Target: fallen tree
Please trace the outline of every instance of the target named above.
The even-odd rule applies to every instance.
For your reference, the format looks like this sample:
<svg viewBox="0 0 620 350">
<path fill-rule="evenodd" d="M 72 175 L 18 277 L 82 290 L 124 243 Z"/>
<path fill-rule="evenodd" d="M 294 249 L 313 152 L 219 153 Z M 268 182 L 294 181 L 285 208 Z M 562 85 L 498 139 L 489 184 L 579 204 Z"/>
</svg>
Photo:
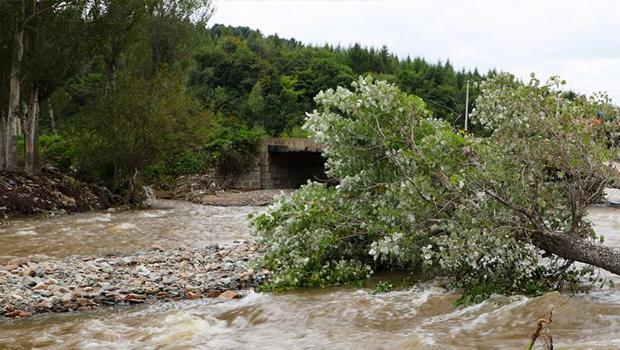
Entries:
<svg viewBox="0 0 620 350">
<path fill-rule="evenodd" d="M 336 188 L 310 182 L 289 198 L 282 198 L 264 214 L 255 218 L 254 223 L 268 247 L 263 263 L 275 273 L 272 288 L 342 284 L 361 280 L 377 269 L 394 268 L 445 276 L 475 299 L 493 293 L 518 293 L 533 294 L 555 288 L 591 271 L 574 268 L 573 262 L 578 261 L 620 274 L 620 252 L 596 243 L 597 237 L 586 217 L 586 206 L 601 198 L 610 178 L 609 160 L 614 151 L 608 147 L 607 136 L 617 126 L 613 118 L 602 120 L 601 115 L 614 116 L 618 113 L 603 95 L 590 98 L 569 96 L 560 90 L 562 82 L 554 78 L 544 85 L 534 78 L 526 85 L 509 75 L 500 75 L 480 85 L 481 93 L 472 116 L 476 124 L 476 136 L 460 132 L 430 115 L 421 99 L 407 95 L 388 83 L 360 78 L 350 90 L 343 88 L 321 92 L 315 99 L 320 108 L 309 115 L 305 127 L 324 146 L 328 175 L 341 180 Z"/>
</svg>

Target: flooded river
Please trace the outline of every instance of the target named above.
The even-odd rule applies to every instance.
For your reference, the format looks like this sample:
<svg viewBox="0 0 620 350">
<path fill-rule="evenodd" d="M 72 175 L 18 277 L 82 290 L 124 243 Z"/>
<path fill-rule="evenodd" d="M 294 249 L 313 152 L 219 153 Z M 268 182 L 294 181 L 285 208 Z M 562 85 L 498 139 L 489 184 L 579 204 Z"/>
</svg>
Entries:
<svg viewBox="0 0 620 350">
<path fill-rule="evenodd" d="M 587 294 L 568 297 L 557 293 L 549 293 L 538 298 L 496 297 L 477 305 L 461 308 L 453 307 L 457 295 L 435 286 L 425 285 L 409 290 L 374 295 L 365 289 L 337 289 L 311 290 L 282 294 L 253 293 L 244 299 L 228 301 L 205 299 L 148 305 L 106 308 L 93 312 L 43 315 L 21 320 L 0 320 L 0 348 L 99 349 L 437 349 L 524 349 L 535 320 L 545 315 L 552 305 L 564 304 L 556 310 L 551 327 L 557 349 L 620 349 L 620 279 L 616 278 L 616 286 Z M 113 254 L 137 251 L 158 243 L 161 247 L 192 246 L 252 238 L 245 215 L 260 208 L 207 207 L 172 201 L 160 201 L 156 209 L 115 213 L 89 213 L 49 219 L 15 219 L 0 229 L 0 259 L 35 254 L 40 258 L 73 254 Z M 620 247 L 620 209 L 594 207 L 589 214 L 598 232 L 607 236 L 606 244 Z"/>
<path fill-rule="evenodd" d="M 113 212 L 83 213 L 63 216 L 51 219 L 40 217 L 11 220 L 4 225 L 0 222 L 0 262 L 4 262 L 16 256 L 29 256 L 43 259 L 47 256 L 61 257 L 73 254 L 86 255 L 97 255 L 130 253 L 156 245 L 164 248 L 185 247 L 216 243 L 228 243 L 250 237 L 250 230 L 248 226 L 247 215 L 262 209 L 258 207 L 220 207 L 199 205 L 181 201 L 164 200 L 155 202 L 155 209 L 145 210 Z"/>
</svg>

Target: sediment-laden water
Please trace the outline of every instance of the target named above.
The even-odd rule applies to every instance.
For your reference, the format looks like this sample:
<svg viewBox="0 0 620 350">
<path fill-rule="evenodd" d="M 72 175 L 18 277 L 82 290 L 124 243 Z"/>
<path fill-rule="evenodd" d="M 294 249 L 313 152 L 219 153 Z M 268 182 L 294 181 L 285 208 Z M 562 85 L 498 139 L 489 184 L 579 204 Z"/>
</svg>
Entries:
<svg viewBox="0 0 620 350">
<path fill-rule="evenodd" d="M 146 210 L 111 212 L 106 211 L 74 214 L 61 216 L 51 219 L 43 217 L 34 217 L 10 220 L 4 223 L 0 222 L 0 264 L 16 256 L 28 256 L 36 258 L 43 258 L 47 256 L 60 257 L 76 254 L 85 255 L 126 254 L 156 246 L 163 248 L 190 247 L 197 247 L 211 243 L 227 244 L 236 240 L 249 239 L 251 231 L 248 225 L 247 214 L 264 209 L 257 207 L 227 207 L 205 206 L 181 201 L 164 200 L 156 201 L 154 209 Z"/>
<path fill-rule="evenodd" d="M 512 297 L 496 297 L 477 305 L 461 308 L 452 306 L 458 296 L 437 286 L 423 285 L 410 290 L 376 294 L 364 289 L 340 289 L 310 290 L 281 294 L 252 293 L 241 300 L 202 299 L 146 305 L 105 308 L 91 312 L 41 315 L 25 319 L 0 320 L 0 348 L 14 348 L 185 349 L 196 348 L 217 349 L 521 349 L 526 345 L 535 320 L 545 315 L 551 306 L 564 304 L 555 311 L 551 328 L 557 349 L 620 349 L 620 279 L 613 277 L 617 285 L 583 295 L 567 296 L 555 292 L 536 298 Z M 62 256 L 74 253 L 85 254 L 128 253 L 156 244 L 166 247 L 202 245 L 213 242 L 225 243 L 237 239 L 252 239 L 245 215 L 260 208 L 227 208 L 207 207 L 163 200 L 157 209 L 116 213 L 87 213 L 51 219 L 18 219 L 0 229 L 0 259 L 37 254 L 42 258 L 46 256 Z M 593 207 L 589 215 L 597 231 L 607 237 L 606 244 L 620 247 L 620 209 Z"/>
</svg>

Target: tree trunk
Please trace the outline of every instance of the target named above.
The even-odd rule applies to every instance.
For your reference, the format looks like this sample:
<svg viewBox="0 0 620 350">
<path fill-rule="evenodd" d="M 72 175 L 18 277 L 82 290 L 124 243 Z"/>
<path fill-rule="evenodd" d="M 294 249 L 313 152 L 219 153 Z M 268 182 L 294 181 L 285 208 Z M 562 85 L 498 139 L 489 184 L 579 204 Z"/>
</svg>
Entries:
<svg viewBox="0 0 620 350">
<path fill-rule="evenodd" d="M 37 124 L 39 107 L 38 96 L 38 88 L 35 84 L 30 91 L 28 112 L 25 125 L 25 169 L 26 173 L 31 173 L 34 171 L 35 157 Z"/>
<path fill-rule="evenodd" d="M 22 114 L 17 120 L 17 133 L 18 137 L 23 135 L 24 128 L 24 122 L 27 118 L 28 109 L 28 105 L 24 102 L 23 101 L 21 112 L 22 110 Z"/>
<path fill-rule="evenodd" d="M 6 167 L 11 170 L 17 170 L 17 130 L 19 115 L 20 92 L 21 78 L 20 73 L 24 48 L 23 42 L 24 38 L 24 29 L 21 22 L 22 22 L 25 10 L 25 2 L 21 2 L 18 6 L 18 13 L 16 17 L 16 25 L 14 37 L 14 51 L 10 74 L 10 87 L 9 104 L 7 122 L 6 162 Z"/>
<path fill-rule="evenodd" d="M 3 110 L 1 115 L 0 116 L 0 170 L 4 170 L 6 166 L 5 158 L 6 154 L 6 120 L 5 115 Z"/>
<path fill-rule="evenodd" d="M 107 86 L 109 90 L 114 90 L 116 84 L 117 74 L 117 67 L 116 58 L 114 58 L 108 63 L 107 68 L 108 81 Z"/>
<path fill-rule="evenodd" d="M 536 233 L 532 238 L 532 243 L 537 247 L 547 252 L 569 260 L 585 263 L 606 270 L 615 274 L 620 275 L 620 250 L 610 247 L 598 244 L 590 240 L 562 233 L 549 233 Z"/>
<path fill-rule="evenodd" d="M 53 107 L 52 105 L 51 98 L 48 98 L 47 105 L 48 103 L 48 112 L 50 120 L 51 129 L 53 134 L 57 134 Z"/>
<path fill-rule="evenodd" d="M 41 104 L 39 100 L 37 104 L 37 109 L 35 113 L 36 118 L 34 126 L 35 131 L 34 134 L 34 142 L 33 157 L 33 161 L 35 166 L 40 163 L 39 162 L 39 152 L 38 145 L 40 133 L 38 124 L 41 117 Z"/>
</svg>

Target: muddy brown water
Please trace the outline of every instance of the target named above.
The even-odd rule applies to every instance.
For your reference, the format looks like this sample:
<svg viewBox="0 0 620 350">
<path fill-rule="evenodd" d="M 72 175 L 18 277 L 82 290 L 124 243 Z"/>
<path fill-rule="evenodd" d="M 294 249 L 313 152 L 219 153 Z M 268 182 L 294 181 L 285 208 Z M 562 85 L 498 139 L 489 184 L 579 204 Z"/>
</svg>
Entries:
<svg viewBox="0 0 620 350">
<path fill-rule="evenodd" d="M 157 245 L 162 248 L 191 247 L 213 243 L 230 243 L 236 240 L 248 239 L 251 234 L 247 218 L 248 214 L 265 209 L 258 207 L 227 207 L 205 206 L 181 201 L 162 200 L 155 202 L 154 209 L 116 212 L 103 211 L 60 216 L 55 218 L 35 217 L 11 220 L 0 225 L 0 264 L 16 256 L 29 256 L 39 260 L 48 257 L 61 257 L 73 254 L 86 255 L 97 255 L 130 253 Z"/>
<path fill-rule="evenodd" d="M 456 294 L 433 285 L 421 285 L 410 290 L 375 294 L 366 289 L 341 289 L 307 290 L 281 294 L 253 293 L 241 300 L 224 301 L 209 299 L 101 309 L 94 312 L 43 315 L 21 320 L 0 320 L 0 348 L 95 349 L 452 349 L 525 349 L 535 319 L 543 317 L 551 306 L 564 303 L 555 313 L 551 328 L 557 349 L 620 349 L 620 278 L 613 277 L 617 285 L 582 295 L 569 296 L 554 292 L 536 298 L 514 297 L 495 297 L 480 304 L 455 309 Z M 252 239 L 246 215 L 262 208 L 208 207 L 173 201 L 159 201 L 156 209 L 115 213 L 89 213 L 49 219 L 17 219 L 0 228 L 0 259 L 34 254 L 40 258 L 73 254 L 118 254 L 144 249 L 155 243 L 167 247 L 182 245 L 195 246 L 216 242 L 225 243 L 238 239 Z M 607 237 L 606 244 L 620 247 L 620 209 L 592 207 L 589 215 L 597 231 Z"/>
</svg>

